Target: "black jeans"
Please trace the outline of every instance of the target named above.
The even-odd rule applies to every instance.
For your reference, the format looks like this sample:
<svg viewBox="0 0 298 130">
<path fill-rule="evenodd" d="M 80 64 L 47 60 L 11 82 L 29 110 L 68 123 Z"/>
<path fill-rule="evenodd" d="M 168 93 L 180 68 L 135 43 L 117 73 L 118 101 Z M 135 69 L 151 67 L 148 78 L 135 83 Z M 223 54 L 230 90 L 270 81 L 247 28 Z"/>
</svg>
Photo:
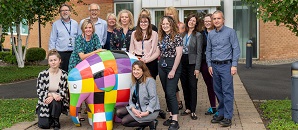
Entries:
<svg viewBox="0 0 298 130">
<path fill-rule="evenodd" d="M 59 118 L 61 114 L 62 110 L 62 108 L 63 106 L 61 101 L 58 102 L 54 100 L 48 105 L 49 107 L 49 109 L 50 117 L 40 117 L 40 108 L 38 108 L 38 113 L 37 111 L 38 117 L 38 127 L 44 129 L 49 129 L 51 126 L 53 122 L 54 117 L 55 118 Z"/>
<path fill-rule="evenodd" d="M 160 58 L 158 65 L 158 70 L 160 79 L 165 95 L 167 106 L 169 110 L 173 115 L 178 114 L 178 102 L 176 96 L 176 91 L 178 83 L 179 78 L 181 74 L 181 65 L 178 66 L 175 73 L 174 78 L 170 79 L 168 79 L 168 75 L 172 69 L 172 68 L 174 64 L 175 58 Z M 165 59 L 165 61 L 167 65 L 167 67 L 162 67 L 161 63 L 162 64 Z"/>
<path fill-rule="evenodd" d="M 189 59 L 187 54 L 183 54 L 182 59 L 181 57 L 182 71 L 180 78 L 182 86 L 185 103 L 186 109 L 188 109 L 192 112 L 195 112 L 197 104 L 197 84 L 198 80 L 194 74 L 195 68 L 195 64 L 189 64 Z"/>
</svg>

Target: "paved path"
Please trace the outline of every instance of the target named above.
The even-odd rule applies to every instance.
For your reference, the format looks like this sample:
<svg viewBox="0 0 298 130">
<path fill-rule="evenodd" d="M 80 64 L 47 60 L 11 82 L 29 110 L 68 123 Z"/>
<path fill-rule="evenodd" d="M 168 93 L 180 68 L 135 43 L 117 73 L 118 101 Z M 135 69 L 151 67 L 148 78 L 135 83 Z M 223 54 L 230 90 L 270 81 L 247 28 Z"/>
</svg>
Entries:
<svg viewBox="0 0 298 130">
<path fill-rule="evenodd" d="M 200 77 L 199 81 L 198 90 L 198 99 L 197 112 L 198 120 L 191 120 L 190 116 L 179 116 L 180 130 L 249 130 L 256 129 L 260 130 L 265 129 L 264 125 L 246 90 L 243 85 L 238 75 L 234 75 L 234 89 L 235 93 L 234 110 L 234 115 L 232 121 L 232 127 L 222 127 L 218 124 L 214 124 L 210 123 L 212 116 L 203 115 L 209 106 L 209 104 L 206 87 L 201 77 Z M 77 130 L 91 130 L 92 128 L 86 121 L 82 122 L 82 127 L 75 127 L 68 116 L 62 115 L 60 121 L 62 126 L 61 129 L 64 130 L 68 130 L 72 129 Z M 36 124 L 37 120 L 33 122 L 25 122 L 17 124 L 7 130 L 25 129 L 32 130 L 37 130 L 39 129 Z M 160 98 L 161 107 L 164 111 L 166 107 L 165 100 L 162 88 L 160 84 L 159 78 L 157 78 L 157 88 L 158 94 Z M 131 130 L 134 128 L 124 127 L 118 123 L 114 123 L 114 130 Z M 165 119 L 158 118 L 159 122 L 157 129 L 160 130 L 166 130 L 168 127 L 161 125 Z M 181 92 L 180 95 L 183 97 Z"/>
</svg>

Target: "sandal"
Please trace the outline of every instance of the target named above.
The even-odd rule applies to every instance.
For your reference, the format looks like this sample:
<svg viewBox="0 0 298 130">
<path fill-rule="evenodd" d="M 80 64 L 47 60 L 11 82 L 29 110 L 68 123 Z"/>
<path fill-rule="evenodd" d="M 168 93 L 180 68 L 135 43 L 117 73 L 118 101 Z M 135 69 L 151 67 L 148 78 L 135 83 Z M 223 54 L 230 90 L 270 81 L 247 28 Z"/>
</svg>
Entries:
<svg viewBox="0 0 298 130">
<path fill-rule="evenodd" d="M 187 108 L 184 112 L 180 113 L 181 116 L 185 116 L 191 114 L 190 110 L 188 113 L 187 110 L 188 110 Z"/>
<path fill-rule="evenodd" d="M 179 110 L 183 109 L 183 105 L 181 100 L 180 102 L 179 100 L 178 105 Z"/>
<path fill-rule="evenodd" d="M 80 116 L 79 121 L 85 121 L 85 118 L 81 117 Z M 81 114 L 81 112 L 77 112 L 80 114 Z"/>
<path fill-rule="evenodd" d="M 198 118 L 196 114 L 195 113 L 191 113 L 191 119 L 193 120 L 197 120 Z"/>
</svg>

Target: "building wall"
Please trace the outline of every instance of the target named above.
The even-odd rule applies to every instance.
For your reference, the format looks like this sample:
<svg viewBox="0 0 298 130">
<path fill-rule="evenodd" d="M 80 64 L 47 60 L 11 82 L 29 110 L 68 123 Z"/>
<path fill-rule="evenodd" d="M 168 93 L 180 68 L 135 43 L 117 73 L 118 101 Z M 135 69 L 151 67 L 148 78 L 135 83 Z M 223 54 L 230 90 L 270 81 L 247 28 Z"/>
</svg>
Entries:
<svg viewBox="0 0 298 130">
<path fill-rule="evenodd" d="M 99 17 L 105 20 L 106 20 L 106 17 L 107 13 L 110 13 L 114 11 L 114 7 L 113 0 L 85 0 L 83 1 L 87 4 L 96 3 L 100 5 L 100 13 Z M 74 6 L 73 7 L 77 15 L 74 14 L 72 11 L 71 18 L 75 20 L 79 23 L 83 18 L 89 17 L 88 5 L 78 4 L 74 2 Z M 53 22 L 61 18 L 59 14 L 53 21 L 49 23 L 44 27 L 41 24 L 41 40 L 42 48 L 45 48 L 43 49 L 48 50 L 48 43 L 51 31 L 52 25 Z M 35 47 L 39 47 L 38 30 L 38 25 L 39 24 L 35 23 L 32 28 L 33 28 L 30 33 L 28 48 Z M 4 48 L 11 48 L 10 40 L 10 36 L 11 35 L 7 36 L 6 37 L 4 44 Z M 23 45 L 25 45 L 26 40 L 26 36 L 22 36 Z"/>
<path fill-rule="evenodd" d="M 262 60 L 274 60 L 291 59 L 298 58 L 298 37 L 284 26 L 283 25 L 279 26 L 275 26 L 275 22 L 272 22 L 264 23 L 260 20 L 259 29 L 260 27 L 259 34 L 260 34 L 259 38 L 259 59 Z"/>
</svg>

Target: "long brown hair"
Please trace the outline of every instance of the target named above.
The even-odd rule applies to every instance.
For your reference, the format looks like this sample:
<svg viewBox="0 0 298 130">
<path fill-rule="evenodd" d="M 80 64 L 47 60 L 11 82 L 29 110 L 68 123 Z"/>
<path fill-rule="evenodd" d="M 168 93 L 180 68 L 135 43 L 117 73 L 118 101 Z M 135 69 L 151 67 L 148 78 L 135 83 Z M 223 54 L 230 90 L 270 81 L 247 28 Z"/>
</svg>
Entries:
<svg viewBox="0 0 298 130">
<path fill-rule="evenodd" d="M 178 34 L 179 34 L 178 28 L 176 23 L 174 19 L 172 17 L 168 16 L 163 16 L 160 21 L 158 31 L 158 40 L 161 41 L 162 41 L 164 37 L 166 34 L 163 30 L 162 28 L 162 24 L 164 19 L 167 19 L 170 24 L 171 28 L 170 36 L 172 41 L 174 41 L 175 36 Z"/>
<path fill-rule="evenodd" d="M 150 17 L 147 15 L 142 15 L 140 16 L 139 17 L 137 23 L 135 35 L 136 40 L 138 41 L 142 41 L 143 39 L 143 34 L 142 30 L 140 26 L 141 20 L 144 18 L 148 20 L 148 27 L 146 33 L 147 36 L 146 36 L 144 40 L 149 40 L 151 38 L 152 32 L 152 27 Z"/>
<path fill-rule="evenodd" d="M 188 15 L 188 16 L 186 20 L 186 24 L 185 22 L 186 26 L 185 29 L 185 33 L 188 33 L 189 29 L 188 23 L 192 17 L 195 17 L 196 21 L 196 24 L 193 31 L 192 32 L 193 36 L 194 35 L 198 32 L 199 32 L 200 28 L 199 30 L 199 19 L 197 15 L 195 14 L 192 14 Z"/>
<path fill-rule="evenodd" d="M 133 69 L 133 68 L 136 64 L 141 70 L 142 68 L 143 73 L 142 77 L 140 79 L 140 83 L 142 83 L 146 82 L 146 79 L 150 77 L 152 77 L 148 68 L 144 62 L 140 61 L 135 61 L 132 65 L 132 71 Z M 136 79 L 133 74 L 133 71 L 131 75 L 132 83 L 134 84 L 136 83 Z"/>
</svg>

